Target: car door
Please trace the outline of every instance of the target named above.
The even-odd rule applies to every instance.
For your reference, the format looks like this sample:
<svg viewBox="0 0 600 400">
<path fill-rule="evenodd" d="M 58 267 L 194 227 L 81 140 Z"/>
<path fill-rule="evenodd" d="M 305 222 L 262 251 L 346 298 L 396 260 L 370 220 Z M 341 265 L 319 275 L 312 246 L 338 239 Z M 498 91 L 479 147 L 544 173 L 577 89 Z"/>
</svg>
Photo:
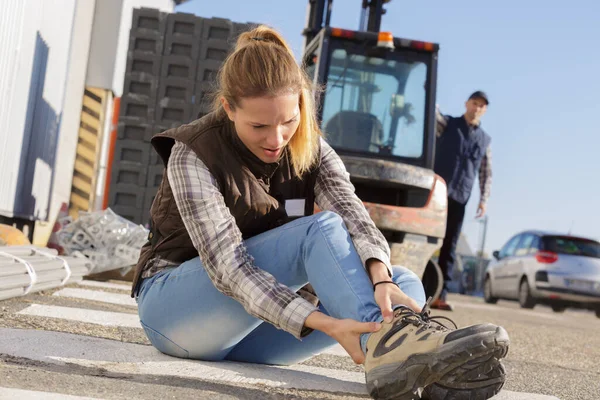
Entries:
<svg viewBox="0 0 600 400">
<path fill-rule="evenodd" d="M 511 266 L 514 262 L 514 254 L 522 236 L 520 235 L 516 235 L 507 242 L 499 252 L 499 258 L 498 262 L 494 268 L 494 278 L 492 284 L 493 292 L 495 296 L 503 297 L 507 296 L 510 291 L 510 281 L 509 283 Z"/>
<path fill-rule="evenodd" d="M 526 233 L 521 235 L 521 236 L 511 261 L 507 267 L 507 275 L 506 279 L 507 285 L 507 297 L 514 299 L 518 299 L 519 293 L 519 287 L 521 278 L 525 273 L 525 271 L 531 258 L 530 253 L 530 249 L 537 236 L 531 233 Z"/>
</svg>

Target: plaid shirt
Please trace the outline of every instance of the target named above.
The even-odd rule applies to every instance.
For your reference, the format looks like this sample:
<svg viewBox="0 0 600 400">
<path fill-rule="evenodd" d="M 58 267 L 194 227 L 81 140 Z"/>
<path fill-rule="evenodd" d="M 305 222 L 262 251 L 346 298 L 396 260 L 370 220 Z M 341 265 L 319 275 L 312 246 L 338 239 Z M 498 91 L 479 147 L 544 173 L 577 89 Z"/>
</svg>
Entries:
<svg viewBox="0 0 600 400">
<path fill-rule="evenodd" d="M 479 171 L 479 181 L 481 197 L 480 198 L 480 203 L 486 204 L 490 196 L 492 179 L 492 155 L 491 146 L 488 146 L 482 159 Z M 444 115 L 436 108 L 436 134 L 438 138 L 443 134 L 447 124 L 448 116 Z"/>
<path fill-rule="evenodd" d="M 298 338 L 304 336 L 303 328 L 305 320 L 317 308 L 309 302 L 284 285 L 276 281 L 273 276 L 254 264 L 253 258 L 248 253 L 234 218 L 225 204 L 218 184 L 206 166 L 191 149 L 178 141 L 172 149 L 167 168 L 167 177 L 171 186 L 176 204 L 192 241 L 210 278 L 218 290 L 240 302 L 248 313 L 292 334 Z M 387 241 L 376 227 L 362 203 L 355 194 L 343 162 L 330 146 L 322 140 L 321 164 L 314 189 L 317 205 L 323 210 L 330 210 L 340 215 L 344 221 L 364 265 L 369 258 L 378 259 L 388 266 L 391 275 L 390 251 Z M 143 276 L 148 278 L 163 268 L 177 265 L 167 260 L 154 259 L 149 261 L 149 268 Z"/>
</svg>

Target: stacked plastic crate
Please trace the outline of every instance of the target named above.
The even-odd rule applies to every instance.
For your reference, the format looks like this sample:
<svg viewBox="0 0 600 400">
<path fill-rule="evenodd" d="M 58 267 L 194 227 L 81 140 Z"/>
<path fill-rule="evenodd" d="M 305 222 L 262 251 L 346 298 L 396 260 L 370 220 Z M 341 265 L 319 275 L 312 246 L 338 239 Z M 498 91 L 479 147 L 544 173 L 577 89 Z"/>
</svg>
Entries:
<svg viewBox="0 0 600 400">
<path fill-rule="evenodd" d="M 218 18 L 207 19 L 184 13 L 165 14 L 153 9 L 142 8 L 134 10 L 125 80 L 118 126 L 118 137 L 115 148 L 110 188 L 109 206 L 118 214 L 134 222 L 147 225 L 152 202 L 162 179 L 164 168 L 162 161 L 151 147 L 150 140 L 154 134 L 189 122 L 209 112 L 211 104 L 210 94 L 215 86 L 217 71 L 235 44 L 235 39 L 240 33 L 249 28 L 249 24 L 241 24 Z"/>
<path fill-rule="evenodd" d="M 114 153 L 110 186 L 109 207 L 118 214 L 136 223 L 142 223 L 151 147 L 150 140 L 154 132 L 157 98 L 167 20 L 167 14 L 151 9 L 142 8 L 134 11 L 130 37 L 125 79 L 119 115 L 118 134 Z"/>
</svg>

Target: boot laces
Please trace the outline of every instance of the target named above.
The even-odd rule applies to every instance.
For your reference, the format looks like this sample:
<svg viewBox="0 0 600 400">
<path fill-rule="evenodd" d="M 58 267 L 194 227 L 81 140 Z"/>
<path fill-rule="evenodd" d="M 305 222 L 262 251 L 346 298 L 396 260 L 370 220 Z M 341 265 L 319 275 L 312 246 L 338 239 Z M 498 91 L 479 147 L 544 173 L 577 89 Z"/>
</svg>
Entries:
<svg viewBox="0 0 600 400">
<path fill-rule="evenodd" d="M 417 327 L 426 327 L 424 328 L 444 331 L 458 329 L 457 324 L 449 318 L 444 316 L 431 316 L 430 305 L 433 299 L 430 296 L 425 305 L 420 313 L 418 313 L 411 309 L 405 306 L 401 306 L 395 310 L 394 316 L 400 319 L 396 322 L 404 322 L 412 324 Z M 453 328 L 446 325 L 441 321 L 444 320 L 452 324 Z"/>
</svg>

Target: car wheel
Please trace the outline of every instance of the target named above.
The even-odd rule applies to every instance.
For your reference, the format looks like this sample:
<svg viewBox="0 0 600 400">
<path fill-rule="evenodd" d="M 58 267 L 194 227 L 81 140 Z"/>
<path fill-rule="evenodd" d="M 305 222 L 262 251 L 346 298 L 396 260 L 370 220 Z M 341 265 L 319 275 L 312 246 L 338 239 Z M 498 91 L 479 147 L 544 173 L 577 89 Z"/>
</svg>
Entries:
<svg viewBox="0 0 600 400">
<path fill-rule="evenodd" d="M 491 281 L 489 277 L 489 276 L 485 278 L 484 287 L 484 301 L 487 303 L 493 304 L 497 303 L 498 299 L 498 298 L 492 296 L 492 292 Z"/>
<path fill-rule="evenodd" d="M 551 307 L 554 312 L 559 313 L 565 312 L 566 308 L 567 307 L 555 305 L 552 305 Z"/>
<path fill-rule="evenodd" d="M 519 303 L 522 308 L 530 309 L 535 306 L 535 301 L 531 295 L 529 286 L 527 280 L 523 279 L 521 282 L 519 289 Z"/>
</svg>

